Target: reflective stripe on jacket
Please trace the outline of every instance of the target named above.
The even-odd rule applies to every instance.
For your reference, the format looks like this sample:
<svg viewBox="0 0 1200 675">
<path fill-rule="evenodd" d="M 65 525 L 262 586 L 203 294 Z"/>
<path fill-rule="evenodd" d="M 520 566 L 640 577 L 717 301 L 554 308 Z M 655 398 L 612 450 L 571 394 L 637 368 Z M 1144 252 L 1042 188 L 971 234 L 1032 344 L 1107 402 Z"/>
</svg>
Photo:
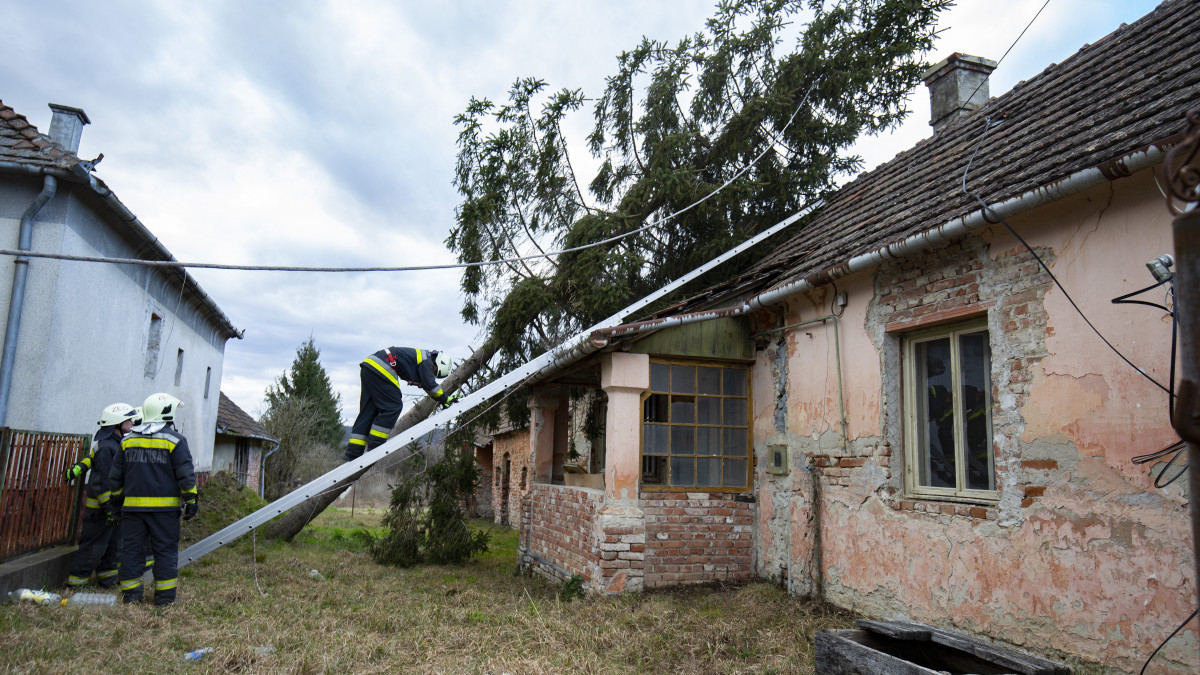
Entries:
<svg viewBox="0 0 1200 675">
<path fill-rule="evenodd" d="M 109 489 L 113 495 L 123 495 L 123 511 L 163 511 L 178 510 L 184 502 L 193 501 L 198 497 L 192 459 L 186 439 L 170 426 L 166 426 L 153 433 L 130 433 L 121 443 L 120 452 L 116 453 L 109 475 Z"/>
<path fill-rule="evenodd" d="M 442 404 L 447 396 L 437 383 L 436 376 L 435 352 L 427 352 L 419 349 L 395 347 L 389 347 L 366 357 L 362 363 L 378 372 L 398 387 L 401 380 L 422 387 L 430 396 Z"/>
</svg>

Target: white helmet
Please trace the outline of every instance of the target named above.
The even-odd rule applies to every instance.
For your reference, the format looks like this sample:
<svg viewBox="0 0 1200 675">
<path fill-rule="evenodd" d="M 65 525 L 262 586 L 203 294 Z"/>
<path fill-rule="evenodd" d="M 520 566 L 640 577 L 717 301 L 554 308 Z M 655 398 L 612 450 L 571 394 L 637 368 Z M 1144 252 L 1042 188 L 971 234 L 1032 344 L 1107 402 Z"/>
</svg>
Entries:
<svg viewBox="0 0 1200 675">
<path fill-rule="evenodd" d="M 435 360 L 436 366 L 436 374 L 439 379 L 445 378 L 450 374 L 452 366 L 452 360 L 445 352 L 438 352 Z"/>
<path fill-rule="evenodd" d="M 120 425 L 127 420 L 136 420 L 136 409 L 129 405 L 124 403 L 115 403 L 103 409 L 98 423 L 100 427 Z"/>
<path fill-rule="evenodd" d="M 179 409 L 182 405 L 181 401 L 175 397 L 165 393 L 156 393 L 148 397 L 142 405 L 143 423 L 174 422 Z"/>
</svg>

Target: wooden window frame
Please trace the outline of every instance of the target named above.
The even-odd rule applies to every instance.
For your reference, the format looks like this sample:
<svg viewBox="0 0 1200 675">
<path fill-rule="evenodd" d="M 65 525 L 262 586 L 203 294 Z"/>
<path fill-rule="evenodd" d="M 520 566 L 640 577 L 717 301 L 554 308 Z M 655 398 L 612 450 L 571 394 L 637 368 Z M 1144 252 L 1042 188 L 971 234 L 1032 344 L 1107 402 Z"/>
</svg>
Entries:
<svg viewBox="0 0 1200 675">
<path fill-rule="evenodd" d="M 911 331 L 900 335 L 902 341 L 905 469 L 906 493 L 912 497 L 993 505 L 999 502 L 999 489 L 985 490 L 966 488 L 967 455 L 963 437 L 963 407 L 962 396 L 952 392 L 952 400 L 956 479 L 954 488 L 919 485 L 919 469 L 928 457 L 928 448 L 922 446 L 920 439 L 920 426 L 926 422 L 917 420 L 918 411 L 922 409 L 916 398 L 918 383 L 924 383 L 925 379 L 917 375 L 915 350 L 918 344 L 944 338 L 949 338 L 951 353 L 951 379 L 957 391 L 961 378 L 962 360 L 959 351 L 959 335 L 983 332 L 988 338 L 988 385 L 986 395 L 987 442 L 992 460 L 989 467 L 991 484 L 997 486 L 992 411 L 993 407 L 991 371 L 994 361 L 990 347 L 991 334 L 985 317 L 972 320 Z"/>
<path fill-rule="evenodd" d="M 738 487 L 727 486 L 671 485 L 670 462 L 671 457 L 694 457 L 715 458 L 721 460 L 738 458 L 726 455 L 694 455 L 672 454 L 668 448 L 667 454 L 649 455 L 645 454 L 645 414 L 640 412 L 639 425 L 639 470 L 644 467 L 646 458 L 661 458 L 665 465 L 662 483 L 647 483 L 643 480 L 639 481 L 642 490 L 662 492 L 701 492 L 746 493 L 753 490 L 754 467 L 753 444 L 753 409 L 751 367 L 748 363 L 725 360 L 701 360 L 674 358 L 650 358 L 650 365 L 704 367 L 741 370 L 745 375 L 745 396 L 728 396 L 723 393 L 718 396 L 722 399 L 744 399 L 746 407 L 746 439 L 745 464 L 746 468 L 745 485 Z M 697 422 L 676 424 L 668 421 L 667 426 L 689 426 L 696 428 L 734 429 L 741 427 L 721 425 L 702 425 Z M 640 398 L 642 411 L 651 395 L 662 394 L 672 395 L 676 392 L 662 392 L 649 388 Z M 720 461 L 721 481 L 724 482 L 724 462 Z M 695 396 L 717 396 L 696 393 Z"/>
</svg>

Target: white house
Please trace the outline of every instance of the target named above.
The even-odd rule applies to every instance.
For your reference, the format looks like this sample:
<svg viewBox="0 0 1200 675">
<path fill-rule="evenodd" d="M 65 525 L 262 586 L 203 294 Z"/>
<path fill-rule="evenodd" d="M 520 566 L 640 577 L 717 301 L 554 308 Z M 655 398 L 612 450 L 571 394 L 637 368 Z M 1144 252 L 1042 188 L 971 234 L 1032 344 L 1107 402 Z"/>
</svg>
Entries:
<svg viewBox="0 0 1200 675">
<path fill-rule="evenodd" d="M 0 255 L 0 320 L 4 328 L 3 355 L 0 359 L 0 425 L 17 429 L 92 434 L 102 407 L 118 401 L 138 406 L 150 393 L 167 392 L 185 402 L 178 425 L 189 439 L 197 471 L 211 470 L 225 342 L 241 335 L 215 303 L 184 269 L 7 255 Z M 94 162 L 83 161 L 75 154 L 87 115 L 81 110 L 53 104 L 49 135 L 42 134 L 24 118 L 0 101 L 0 248 L 65 255 L 171 261 L 174 257 L 102 181 L 91 174 Z"/>
</svg>

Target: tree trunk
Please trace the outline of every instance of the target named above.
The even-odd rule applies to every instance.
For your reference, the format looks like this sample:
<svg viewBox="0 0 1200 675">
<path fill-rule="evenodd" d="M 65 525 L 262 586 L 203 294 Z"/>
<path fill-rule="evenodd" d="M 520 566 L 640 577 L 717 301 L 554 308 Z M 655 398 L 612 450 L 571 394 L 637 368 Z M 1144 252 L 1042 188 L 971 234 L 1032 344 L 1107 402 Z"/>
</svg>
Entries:
<svg viewBox="0 0 1200 675">
<path fill-rule="evenodd" d="M 277 519 L 263 526 L 262 532 L 266 538 L 283 539 L 290 542 L 304 527 L 327 508 L 343 493 L 375 465 L 371 465 L 353 474 L 322 493 L 298 505 Z M 479 348 L 441 383 L 442 389 L 448 393 L 456 390 L 488 362 L 496 350 L 495 341 L 491 339 Z M 391 432 L 391 437 L 410 428 L 426 419 L 434 410 L 437 402 L 427 397 L 421 400 L 399 419 Z"/>
</svg>

